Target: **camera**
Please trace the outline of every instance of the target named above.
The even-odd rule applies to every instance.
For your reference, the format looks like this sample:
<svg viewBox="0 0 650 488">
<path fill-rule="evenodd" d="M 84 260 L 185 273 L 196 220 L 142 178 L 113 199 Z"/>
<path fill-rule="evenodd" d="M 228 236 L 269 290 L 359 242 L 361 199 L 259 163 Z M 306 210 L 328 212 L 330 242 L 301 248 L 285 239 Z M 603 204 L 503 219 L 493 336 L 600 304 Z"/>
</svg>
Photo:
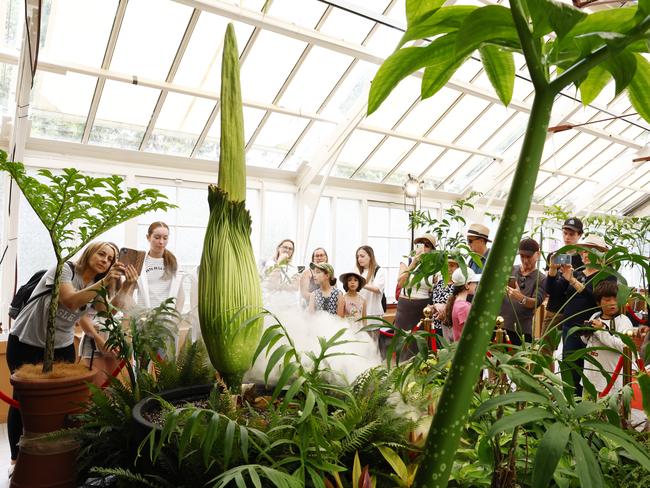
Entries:
<svg viewBox="0 0 650 488">
<path fill-rule="evenodd" d="M 559 254 L 553 256 L 553 264 L 565 265 L 569 265 L 572 263 L 571 256 L 572 255 L 566 254 Z"/>
</svg>

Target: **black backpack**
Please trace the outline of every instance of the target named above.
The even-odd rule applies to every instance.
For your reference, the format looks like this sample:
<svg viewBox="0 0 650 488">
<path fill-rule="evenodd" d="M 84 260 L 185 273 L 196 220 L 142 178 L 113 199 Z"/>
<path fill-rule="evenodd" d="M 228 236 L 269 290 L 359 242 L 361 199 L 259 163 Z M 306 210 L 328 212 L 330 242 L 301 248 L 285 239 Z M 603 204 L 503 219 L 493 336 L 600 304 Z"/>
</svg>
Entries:
<svg viewBox="0 0 650 488">
<path fill-rule="evenodd" d="M 32 293 L 39 283 L 47 270 L 39 270 L 31 276 L 27 282 L 18 289 L 11 302 L 8 314 L 12 319 L 16 319 L 23 308 L 29 303 L 51 292 L 51 286 L 46 290 L 39 294 L 32 297 Z M 66 263 L 70 268 L 72 272 L 72 277 L 74 278 L 75 271 L 74 264 L 68 261 Z"/>
</svg>

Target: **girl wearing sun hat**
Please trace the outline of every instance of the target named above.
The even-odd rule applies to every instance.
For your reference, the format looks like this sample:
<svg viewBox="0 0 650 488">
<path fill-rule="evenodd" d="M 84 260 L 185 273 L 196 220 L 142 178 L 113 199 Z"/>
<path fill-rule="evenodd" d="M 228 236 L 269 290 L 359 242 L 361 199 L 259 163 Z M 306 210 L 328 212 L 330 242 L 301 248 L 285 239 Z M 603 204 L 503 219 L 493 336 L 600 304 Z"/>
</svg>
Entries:
<svg viewBox="0 0 650 488">
<path fill-rule="evenodd" d="M 323 311 L 335 315 L 337 314 L 338 302 L 342 294 L 340 290 L 333 285 L 337 284 L 333 266 L 325 262 L 319 263 L 310 263 L 310 269 L 312 270 L 314 279 L 319 286 L 319 288 L 312 292 L 310 296 L 309 307 L 309 312 Z"/>
<path fill-rule="evenodd" d="M 446 324 L 452 328 L 454 341 L 459 341 L 462 334 L 463 328 L 471 307 L 471 303 L 469 299 L 470 295 L 474 295 L 482 274 L 476 274 L 470 267 L 464 271 L 459 268 L 452 273 L 452 279 L 453 289 L 452 294 L 447 303 L 445 320 Z"/>
<path fill-rule="evenodd" d="M 339 279 L 346 293 L 339 299 L 337 313 L 340 317 L 345 318 L 353 322 L 357 321 L 366 315 L 366 301 L 358 292 L 365 286 L 366 280 L 357 272 L 352 271 L 340 275 Z"/>
</svg>

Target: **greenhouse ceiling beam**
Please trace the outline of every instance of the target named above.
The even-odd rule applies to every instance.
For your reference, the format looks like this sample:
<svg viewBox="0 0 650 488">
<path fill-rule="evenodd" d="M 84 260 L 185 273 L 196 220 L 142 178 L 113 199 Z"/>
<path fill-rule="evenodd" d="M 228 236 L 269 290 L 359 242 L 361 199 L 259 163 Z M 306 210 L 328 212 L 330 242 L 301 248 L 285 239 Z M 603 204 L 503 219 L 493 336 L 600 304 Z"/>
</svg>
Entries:
<svg viewBox="0 0 650 488">
<path fill-rule="evenodd" d="M 213 125 L 220 110 L 220 100 L 217 100 L 204 126 L 195 143 L 190 155 L 190 158 L 195 158 L 198 154 L 204 143 L 207 136 Z M 260 28 L 255 27 L 247 41 L 239 57 L 240 69 L 248 56 L 260 33 Z"/>
<path fill-rule="evenodd" d="M 108 70 L 112 61 L 117 42 L 128 3 L 128 0 L 120 0 L 113 23 L 102 62 L 101 68 Z M 82 135 L 81 143 L 87 143 L 94 123 L 106 80 L 104 77 L 98 77 Z"/>
<path fill-rule="evenodd" d="M 188 46 L 202 11 L 199 9 L 194 9 L 191 15 L 172 62 L 165 81 L 172 84 Z M 161 90 L 155 106 L 153 110 L 148 124 L 139 146 L 142 151 L 147 145 L 158 119 L 168 93 L 166 90 Z M 192 110 L 193 102 L 187 110 Z"/>
</svg>

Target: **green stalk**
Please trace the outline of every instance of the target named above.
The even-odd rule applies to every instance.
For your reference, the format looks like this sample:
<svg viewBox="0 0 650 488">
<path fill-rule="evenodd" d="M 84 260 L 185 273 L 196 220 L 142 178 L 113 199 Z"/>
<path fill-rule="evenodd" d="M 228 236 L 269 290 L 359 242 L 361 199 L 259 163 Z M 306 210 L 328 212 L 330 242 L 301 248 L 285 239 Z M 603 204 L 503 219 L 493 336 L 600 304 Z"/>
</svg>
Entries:
<svg viewBox="0 0 650 488">
<path fill-rule="evenodd" d="M 57 259 L 57 264 L 55 269 L 54 284 L 52 291 L 50 303 L 48 309 L 48 321 L 46 325 L 47 329 L 45 348 L 42 372 L 47 373 L 53 369 L 55 343 L 56 317 L 59 305 L 60 285 L 60 278 L 62 273 L 63 267 L 65 263 L 61 259 Z"/>
</svg>

